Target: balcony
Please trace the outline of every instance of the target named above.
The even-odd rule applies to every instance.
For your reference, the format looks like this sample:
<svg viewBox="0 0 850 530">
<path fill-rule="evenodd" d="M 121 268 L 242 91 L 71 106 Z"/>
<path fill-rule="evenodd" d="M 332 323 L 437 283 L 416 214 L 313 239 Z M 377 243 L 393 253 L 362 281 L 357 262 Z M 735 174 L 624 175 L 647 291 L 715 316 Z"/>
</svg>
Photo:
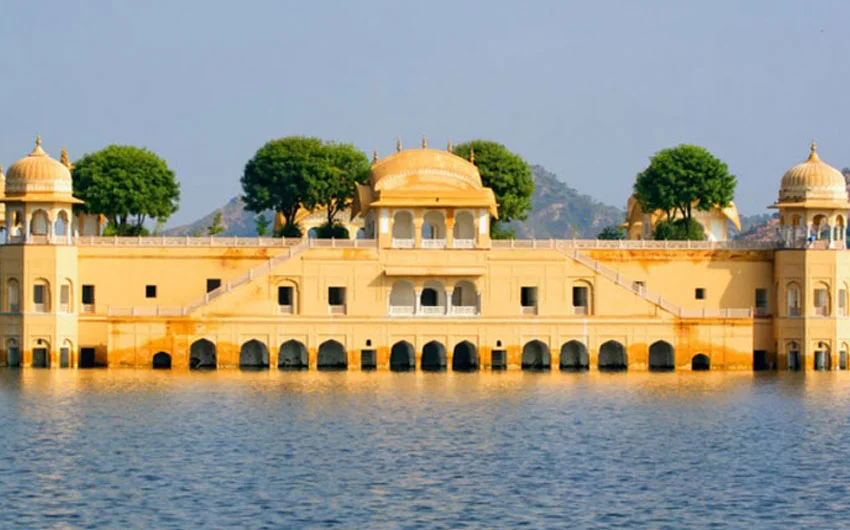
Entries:
<svg viewBox="0 0 850 530">
<path fill-rule="evenodd" d="M 415 244 L 415 240 L 411 238 L 409 239 L 404 239 L 392 238 L 392 248 L 405 249 L 410 249 L 414 248 Z"/>
<path fill-rule="evenodd" d="M 82 307 L 82 313 L 90 314 L 94 314 L 95 312 L 95 305 L 93 304 L 83 304 Z"/>
<path fill-rule="evenodd" d="M 453 241 L 452 248 L 457 249 L 470 249 L 475 248 L 475 239 L 454 239 Z"/>
<path fill-rule="evenodd" d="M 536 305 L 532 306 L 522 306 L 521 309 L 521 315 L 529 316 L 530 315 L 536 315 L 538 314 L 537 307 Z"/>
<path fill-rule="evenodd" d="M 587 316 L 589 313 L 589 308 L 586 306 L 574 306 L 573 309 L 573 314 L 579 316 Z"/>
<path fill-rule="evenodd" d="M 754 316 L 759 317 L 765 317 L 770 316 L 770 313 L 769 308 L 765 307 L 756 307 L 754 311 Z"/>
<path fill-rule="evenodd" d="M 334 315 L 345 315 L 346 313 L 346 306 L 344 305 L 329 305 L 329 314 Z"/>
<path fill-rule="evenodd" d="M 422 248 L 429 249 L 442 249 L 446 247 L 446 239 L 423 239 L 421 242 Z"/>
<path fill-rule="evenodd" d="M 278 308 L 278 313 L 281 314 L 293 314 L 293 306 L 291 305 L 279 305 Z"/>
</svg>

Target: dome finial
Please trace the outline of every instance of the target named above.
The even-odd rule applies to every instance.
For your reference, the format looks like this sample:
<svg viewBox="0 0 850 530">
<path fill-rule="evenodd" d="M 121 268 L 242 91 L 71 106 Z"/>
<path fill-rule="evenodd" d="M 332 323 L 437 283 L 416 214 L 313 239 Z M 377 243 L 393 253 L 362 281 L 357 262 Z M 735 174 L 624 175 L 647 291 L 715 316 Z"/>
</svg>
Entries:
<svg viewBox="0 0 850 530">
<path fill-rule="evenodd" d="M 36 145 L 40 147 L 42 144 L 42 140 L 39 132 L 38 134 L 37 132 Z"/>
<path fill-rule="evenodd" d="M 447 142 L 447 151 L 451 153 L 452 151 L 453 153 L 453 148 L 451 139 L 449 138 Z"/>
<path fill-rule="evenodd" d="M 810 161 L 819 160 L 819 157 L 817 153 L 817 145 L 814 139 L 813 139 L 811 143 L 810 150 L 810 154 L 808 160 Z"/>
<path fill-rule="evenodd" d="M 401 152 L 402 150 L 402 142 L 400 137 L 397 138 L 397 142 L 396 149 L 397 147 L 397 152 Z"/>
<path fill-rule="evenodd" d="M 427 148 L 427 137 L 424 133 L 422 139 L 422 148 L 425 149 Z"/>
<path fill-rule="evenodd" d="M 470 144 L 469 161 L 470 163 L 474 163 L 475 159 L 474 147 L 471 145 Z"/>
<path fill-rule="evenodd" d="M 60 162 L 70 170 L 72 170 L 73 166 L 70 161 L 67 148 L 63 146 L 60 153 Z"/>
<path fill-rule="evenodd" d="M 377 149 L 374 149 L 373 154 L 373 163 L 377 163 L 379 159 L 379 157 Z"/>
</svg>

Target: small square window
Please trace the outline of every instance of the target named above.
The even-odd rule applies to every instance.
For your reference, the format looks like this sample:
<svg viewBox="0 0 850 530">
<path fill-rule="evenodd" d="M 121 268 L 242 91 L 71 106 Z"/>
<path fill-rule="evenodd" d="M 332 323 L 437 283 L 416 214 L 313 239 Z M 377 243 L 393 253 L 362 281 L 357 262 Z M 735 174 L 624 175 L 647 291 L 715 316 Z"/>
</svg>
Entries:
<svg viewBox="0 0 850 530">
<path fill-rule="evenodd" d="M 34 285 L 33 298 L 35 304 L 44 304 L 45 296 L 45 285 Z"/>
<path fill-rule="evenodd" d="M 93 305 L 95 302 L 95 285 L 82 285 L 82 303 L 85 305 Z"/>
<path fill-rule="evenodd" d="M 283 306 L 292 306 L 292 294 L 293 290 L 291 286 L 278 286 L 278 305 Z"/>
<path fill-rule="evenodd" d="M 329 305 L 334 306 L 341 306 L 345 305 L 346 291 L 345 287 L 328 287 L 328 301 Z"/>
<path fill-rule="evenodd" d="M 536 307 L 538 302 L 537 291 L 537 287 L 521 287 L 521 307 Z"/>
<path fill-rule="evenodd" d="M 695 291 L 695 299 L 700 300 L 706 299 L 705 298 L 705 288 L 696 288 Z"/>
<path fill-rule="evenodd" d="M 146 285 L 145 290 L 145 294 L 146 298 L 150 299 L 158 297 L 157 296 L 157 286 L 155 285 Z"/>
<path fill-rule="evenodd" d="M 206 292 L 208 293 L 220 287 L 221 285 L 221 279 L 214 278 L 212 279 L 207 279 L 206 282 Z"/>
</svg>

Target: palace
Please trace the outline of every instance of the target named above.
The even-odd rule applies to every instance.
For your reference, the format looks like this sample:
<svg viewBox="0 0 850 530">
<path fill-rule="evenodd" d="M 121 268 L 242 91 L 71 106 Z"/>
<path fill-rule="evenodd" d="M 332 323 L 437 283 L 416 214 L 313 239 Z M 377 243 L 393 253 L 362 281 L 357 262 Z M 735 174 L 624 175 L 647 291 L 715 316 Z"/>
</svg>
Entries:
<svg viewBox="0 0 850 530">
<path fill-rule="evenodd" d="M 819 159 L 814 144 L 808 159 L 783 175 L 774 207 L 779 210 L 779 242 L 741 243 L 725 240 L 725 219 L 737 220 L 737 212 L 717 211 L 724 224 L 707 228 L 708 240 L 700 242 L 552 240 L 490 240 L 489 222 L 498 212 L 493 191 L 483 186 L 476 165 L 447 151 L 426 148 L 402 150 L 373 162 L 368 185 L 358 186 L 350 213 L 362 229 L 357 239 L 345 240 L 202 237 L 101 237 L 101 216 L 73 214 L 72 176 L 65 152 L 59 162 L 44 152 L 39 139 L 33 152 L 10 166 L 4 178 L 5 239 L 0 248 L 0 365 L 59 368 L 91 366 L 177 368 L 241 367 L 283 369 L 475 370 L 479 369 L 660 370 L 846 369 L 850 327 L 847 311 L 850 256 L 846 249 L 846 213 L 850 207 L 842 174 Z M 631 208 L 629 222 L 651 224 L 654 218 Z M 634 238 L 648 233 L 645 225 L 629 229 Z"/>
</svg>

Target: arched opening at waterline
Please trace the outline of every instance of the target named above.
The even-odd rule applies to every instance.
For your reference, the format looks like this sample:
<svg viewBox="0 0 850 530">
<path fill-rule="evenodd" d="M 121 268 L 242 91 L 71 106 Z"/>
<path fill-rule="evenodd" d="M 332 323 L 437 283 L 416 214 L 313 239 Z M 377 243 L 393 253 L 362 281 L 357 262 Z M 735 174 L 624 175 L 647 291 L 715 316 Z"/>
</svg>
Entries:
<svg viewBox="0 0 850 530">
<path fill-rule="evenodd" d="M 657 341 L 650 346 L 649 353 L 649 371 L 671 371 L 675 370 L 675 359 L 673 346 L 665 341 Z"/>
<path fill-rule="evenodd" d="M 172 360 L 171 355 L 166 352 L 158 352 L 153 356 L 152 361 L 152 369 L 170 369 L 172 366 Z"/>
<path fill-rule="evenodd" d="M 347 355 L 344 346 L 340 343 L 334 340 L 328 340 L 320 345 L 317 357 L 317 368 L 321 370 L 343 370 L 347 369 Z"/>
<path fill-rule="evenodd" d="M 608 341 L 601 345 L 598 360 L 598 369 L 601 371 L 626 371 L 628 366 L 625 348 L 620 342 L 613 341 Z"/>
<path fill-rule="evenodd" d="M 280 345 L 278 360 L 278 368 L 282 370 L 302 370 L 308 368 L 308 355 L 306 347 L 300 342 L 296 340 L 289 340 Z"/>
<path fill-rule="evenodd" d="M 269 368 L 269 353 L 265 344 L 255 339 L 252 339 L 243 344 L 240 351 L 239 368 L 245 370 L 260 370 Z"/>
<path fill-rule="evenodd" d="M 393 345 L 391 349 L 390 362 L 390 369 L 393 371 L 410 371 L 415 369 L 415 352 L 413 346 L 409 343 L 405 341 L 400 341 Z"/>
<path fill-rule="evenodd" d="M 217 354 L 215 344 L 206 339 L 200 339 L 192 344 L 190 348 L 190 369 L 215 369 L 217 366 Z"/>
<path fill-rule="evenodd" d="M 564 371 L 583 371 L 589 369 L 589 358 L 586 346 L 582 343 L 575 340 L 571 340 L 563 345 L 561 349 L 560 360 L 560 369 Z"/>
<path fill-rule="evenodd" d="M 710 359 L 707 355 L 703 354 L 696 354 L 692 359 L 691 367 L 693 371 L 706 371 L 710 370 Z"/>
<path fill-rule="evenodd" d="M 446 356 L 446 349 L 444 345 L 437 341 L 433 341 L 426 343 L 422 350 L 421 367 L 422 371 L 430 371 L 432 372 L 445 370 L 447 365 Z"/>
<path fill-rule="evenodd" d="M 548 345 L 538 340 L 534 340 L 525 344 L 523 348 L 521 364 L 523 370 L 549 370 L 551 363 L 550 353 Z"/>
<path fill-rule="evenodd" d="M 452 370 L 466 372 L 478 370 L 479 365 L 477 349 L 470 341 L 462 341 L 456 345 L 453 351 Z"/>
</svg>

